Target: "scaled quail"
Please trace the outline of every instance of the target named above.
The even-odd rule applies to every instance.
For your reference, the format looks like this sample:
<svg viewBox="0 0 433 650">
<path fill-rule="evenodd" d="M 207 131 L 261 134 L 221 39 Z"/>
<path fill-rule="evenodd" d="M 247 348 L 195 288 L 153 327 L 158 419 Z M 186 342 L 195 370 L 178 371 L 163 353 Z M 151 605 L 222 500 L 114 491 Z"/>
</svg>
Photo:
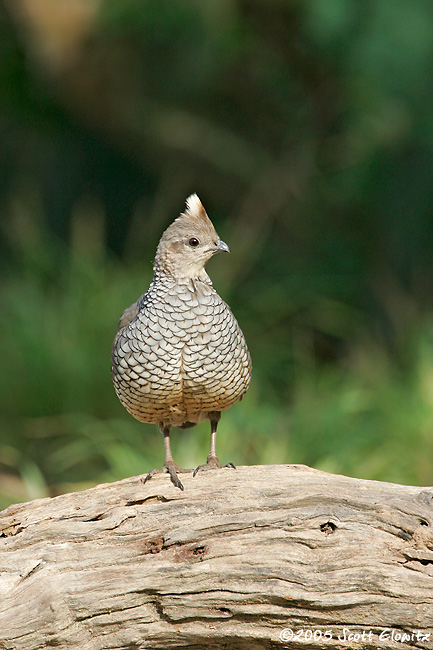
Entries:
<svg viewBox="0 0 433 650">
<path fill-rule="evenodd" d="M 193 194 L 186 201 L 187 209 L 165 230 L 158 245 L 154 265 L 154 275 L 149 289 L 122 314 L 112 350 L 112 378 L 117 395 L 129 413 L 142 422 L 157 423 L 164 437 L 165 461 L 162 469 L 149 471 L 145 481 L 158 472 L 168 472 L 174 485 L 184 490 L 177 473 L 184 471 L 173 460 L 170 448 L 170 430 L 173 425 L 186 428 L 208 418 L 211 425 L 211 442 L 206 464 L 198 467 L 193 474 L 202 468 L 221 468 L 216 452 L 216 432 L 221 413 L 243 397 L 249 385 L 251 376 L 251 358 L 242 332 L 231 310 L 214 289 L 204 267 L 207 261 L 216 253 L 221 251 L 230 252 L 229 247 L 219 237 L 197 195 Z"/>
</svg>

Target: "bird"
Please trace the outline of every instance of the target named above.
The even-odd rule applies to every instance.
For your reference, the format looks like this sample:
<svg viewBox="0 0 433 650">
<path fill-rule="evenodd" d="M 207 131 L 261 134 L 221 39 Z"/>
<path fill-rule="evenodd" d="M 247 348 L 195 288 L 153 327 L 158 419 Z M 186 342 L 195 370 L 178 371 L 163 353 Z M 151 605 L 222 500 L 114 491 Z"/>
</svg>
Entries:
<svg viewBox="0 0 433 650">
<path fill-rule="evenodd" d="M 216 452 L 216 435 L 221 413 L 243 398 L 250 384 L 252 368 L 251 357 L 243 334 L 230 308 L 215 290 L 204 265 L 218 252 L 230 252 L 229 246 L 220 239 L 197 194 L 191 194 L 186 201 L 186 210 L 171 223 L 161 236 L 156 252 L 153 269 L 153 279 L 147 291 L 121 315 L 111 354 L 111 373 L 115 390 L 122 404 L 133 417 L 142 422 L 158 424 L 164 440 L 165 460 L 162 468 L 150 470 L 144 479 L 144 483 L 157 473 L 168 472 L 174 487 L 184 490 L 178 474 L 192 471 L 178 466 L 173 459 L 170 446 L 170 432 L 173 425 L 184 430 L 208 418 L 211 430 L 210 447 L 206 463 L 195 468 L 194 477 L 200 470 L 222 468 Z M 231 462 L 224 467 L 235 467 Z"/>
</svg>

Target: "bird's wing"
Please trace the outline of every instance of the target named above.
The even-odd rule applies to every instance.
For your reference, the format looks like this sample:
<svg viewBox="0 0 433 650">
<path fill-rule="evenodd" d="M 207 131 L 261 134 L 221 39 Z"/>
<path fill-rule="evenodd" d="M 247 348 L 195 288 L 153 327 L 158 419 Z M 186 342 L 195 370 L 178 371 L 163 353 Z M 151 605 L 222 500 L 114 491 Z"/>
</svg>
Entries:
<svg viewBox="0 0 433 650">
<path fill-rule="evenodd" d="M 121 329 L 127 325 L 137 316 L 139 310 L 138 303 L 139 302 L 135 302 L 126 309 L 122 314 L 119 320 L 118 330 Z"/>
</svg>

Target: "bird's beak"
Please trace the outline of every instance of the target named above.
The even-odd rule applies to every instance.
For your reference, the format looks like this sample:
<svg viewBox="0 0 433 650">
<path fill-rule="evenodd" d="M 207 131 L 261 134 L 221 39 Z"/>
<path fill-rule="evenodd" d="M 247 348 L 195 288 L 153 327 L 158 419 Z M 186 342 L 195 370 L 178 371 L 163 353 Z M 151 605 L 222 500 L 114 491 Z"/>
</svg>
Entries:
<svg viewBox="0 0 433 650">
<path fill-rule="evenodd" d="M 218 240 L 216 247 L 216 250 L 219 252 L 226 252 L 230 253 L 230 249 L 228 245 L 223 241 L 222 240 Z"/>
</svg>

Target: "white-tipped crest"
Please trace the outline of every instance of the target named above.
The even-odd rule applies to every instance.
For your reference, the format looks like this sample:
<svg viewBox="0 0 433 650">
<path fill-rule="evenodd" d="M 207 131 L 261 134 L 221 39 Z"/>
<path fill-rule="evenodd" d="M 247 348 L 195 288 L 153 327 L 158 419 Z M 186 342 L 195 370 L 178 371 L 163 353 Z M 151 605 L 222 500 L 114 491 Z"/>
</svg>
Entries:
<svg viewBox="0 0 433 650">
<path fill-rule="evenodd" d="M 186 204 L 188 212 L 193 216 L 198 218 L 203 217 L 206 213 L 204 207 L 196 193 L 189 196 L 186 200 Z"/>
</svg>

